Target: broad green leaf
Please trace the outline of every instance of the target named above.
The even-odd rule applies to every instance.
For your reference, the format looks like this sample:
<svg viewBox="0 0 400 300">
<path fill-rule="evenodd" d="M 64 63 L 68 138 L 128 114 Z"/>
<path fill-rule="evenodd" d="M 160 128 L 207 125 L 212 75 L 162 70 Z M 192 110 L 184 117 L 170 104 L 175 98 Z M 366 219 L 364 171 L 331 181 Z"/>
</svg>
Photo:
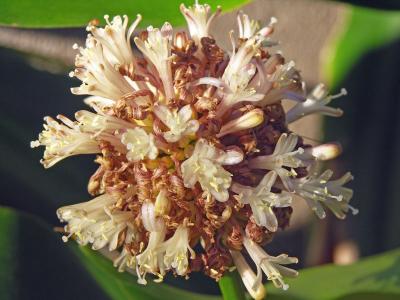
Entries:
<svg viewBox="0 0 400 300">
<path fill-rule="evenodd" d="M 339 31 L 337 35 L 327 49 L 326 54 L 326 60 L 323 64 L 323 73 L 327 81 L 332 88 L 336 87 L 356 63 L 367 53 L 395 39 L 400 37 L 400 11 L 388 11 L 378 10 L 354 6 L 349 6 L 348 10 L 343 26 Z"/>
<path fill-rule="evenodd" d="M 2 0 L 0 11 L 0 24 L 19 27 L 45 28 L 66 27 L 78 27 L 86 25 L 90 20 L 97 19 L 104 22 L 103 17 L 106 13 L 111 16 L 116 15 L 127 15 L 134 19 L 137 14 L 143 15 L 143 21 L 140 26 L 149 25 L 160 26 L 163 22 L 168 21 L 174 26 L 182 25 L 184 20 L 179 10 L 179 6 L 182 2 L 188 5 L 192 5 L 195 1 L 169 0 L 120 0 L 116 1 L 104 0 L 38 0 L 34 1 L 30 0 Z M 206 2 L 214 9 L 219 5 L 226 11 L 248 1 L 249 0 L 211 0 Z"/>
<path fill-rule="evenodd" d="M 165 284 L 157 284 L 150 281 L 147 286 L 137 285 L 135 276 L 125 273 L 120 273 L 112 266 L 112 262 L 89 248 L 77 246 L 73 241 L 66 244 L 62 242 L 60 236 L 52 231 L 48 226 L 34 217 L 19 213 L 11 209 L 2 207 L 0 213 L 0 299 L 57 299 L 61 300 L 66 299 L 123 299 L 154 300 L 158 299 L 175 300 L 181 299 L 196 300 L 216 300 L 220 297 L 201 295 L 174 288 Z"/>
<path fill-rule="evenodd" d="M 400 299 L 400 250 L 394 250 L 389 252 L 364 259 L 357 263 L 347 266 L 339 266 L 331 265 L 301 270 L 298 278 L 287 280 L 290 286 L 289 290 L 285 291 L 281 291 L 276 289 L 270 285 L 266 286 L 271 295 L 275 295 L 269 299 L 315 300 L 334 299 L 361 299 L 365 300 L 374 299 L 384 300 L 395 299 Z"/>
</svg>

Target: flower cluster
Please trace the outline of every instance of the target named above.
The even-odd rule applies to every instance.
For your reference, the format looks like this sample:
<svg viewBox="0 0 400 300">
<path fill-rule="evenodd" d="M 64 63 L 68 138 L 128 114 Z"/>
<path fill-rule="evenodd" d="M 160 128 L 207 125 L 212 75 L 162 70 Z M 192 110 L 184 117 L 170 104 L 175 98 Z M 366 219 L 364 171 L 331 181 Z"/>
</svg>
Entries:
<svg viewBox="0 0 400 300">
<path fill-rule="evenodd" d="M 140 14 L 130 27 L 127 16 L 105 17 L 107 24 L 103 29 L 90 24 L 85 47 L 74 46 L 79 52 L 71 75 L 81 80 L 82 84 L 71 89 L 73 94 L 88 95 L 84 102 L 92 109 L 77 112 L 73 121 L 61 115 L 54 119 L 46 116 L 43 133 L 30 146 L 45 146 L 42 163 L 47 169 L 66 157 L 82 154 L 96 154 L 99 167 L 89 180 L 88 189 L 94 200 L 60 208 L 57 212 L 60 221 L 66 222 L 64 240 L 73 239 L 83 245 L 90 244 L 94 250 L 105 248 L 119 253 L 113 264 L 121 271 L 128 267 L 136 271 L 139 283 L 145 284 L 149 273 L 160 282 L 168 271 L 180 276 L 187 276 L 192 272 L 201 271 L 217 280 L 235 265 L 251 295 L 255 300 L 263 297 L 262 273 L 279 288 L 288 289 L 283 277 L 294 277 L 298 273 L 284 265 L 297 263 L 297 259 L 284 254 L 273 256 L 265 252 L 263 246 L 270 242 L 276 233 L 288 226 L 292 210 L 292 196 L 296 194 L 302 197 L 320 219 L 330 210 L 339 218 L 344 218 L 348 211 L 357 212 L 349 203 L 353 192 L 344 186 L 352 177 L 349 173 L 336 180 L 331 180 L 332 172 L 315 173 L 317 161 L 330 159 L 340 151 L 336 143 L 312 147 L 304 143 L 301 137 L 288 130 L 288 124 L 311 113 L 339 116 L 342 111 L 326 106 L 335 96 L 329 96 L 324 86 L 319 84 L 307 97 L 299 72 L 292 61 L 288 62 L 274 48 L 275 43 L 270 38 L 276 22 L 274 18 L 264 28 L 243 13 L 238 14 L 239 36 L 236 42 L 231 34 L 232 49 L 224 52 L 210 33 L 211 22 L 220 14 L 220 8 L 212 15 L 209 6 L 196 4 L 192 7 L 180 6 L 188 25 L 188 32 L 173 32 L 171 24 L 165 23 L 160 29 L 149 27 L 133 39 L 142 56 L 133 53 L 131 38 L 141 19 Z M 281 105 L 282 99 L 295 101 L 293 108 L 286 113 Z M 247 253 L 257 267 L 257 274 L 252 270 L 242 252 Z"/>
</svg>

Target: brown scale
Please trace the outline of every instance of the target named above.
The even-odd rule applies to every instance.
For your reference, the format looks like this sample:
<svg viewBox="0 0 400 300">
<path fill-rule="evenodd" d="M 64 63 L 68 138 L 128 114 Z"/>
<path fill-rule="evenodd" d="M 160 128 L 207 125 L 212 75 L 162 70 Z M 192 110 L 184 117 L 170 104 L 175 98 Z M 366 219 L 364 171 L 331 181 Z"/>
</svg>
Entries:
<svg viewBox="0 0 400 300">
<path fill-rule="evenodd" d="M 237 250 L 238 251 L 242 250 L 243 246 L 243 240 L 242 229 L 240 225 L 238 224 L 233 224 L 235 225 L 230 224 L 228 225 L 224 227 L 228 227 L 228 231 L 224 240 L 227 247 L 233 250 Z"/>
<path fill-rule="evenodd" d="M 106 178 L 109 176 L 109 172 L 117 168 L 120 168 L 123 162 L 126 162 L 126 158 L 115 151 L 114 147 L 108 142 L 100 141 L 99 145 L 102 153 L 102 155 L 97 156 L 95 162 L 101 165 L 99 167 L 89 180 L 88 187 L 88 192 L 92 195 L 96 195 L 104 193 L 106 187 L 108 186 Z"/>
<path fill-rule="evenodd" d="M 202 51 L 207 59 L 208 68 L 210 72 L 210 76 L 215 77 L 219 75 L 219 70 L 218 66 L 224 61 L 225 56 L 225 52 L 220 48 L 216 45 L 216 41 L 212 38 L 208 37 L 203 37 L 200 42 L 201 42 L 202 47 Z"/>
<path fill-rule="evenodd" d="M 141 204 L 142 203 L 147 200 L 152 199 L 152 183 L 151 178 L 152 176 L 151 171 L 147 170 L 144 164 L 139 162 L 134 164 L 133 171 L 137 185 L 137 194 L 138 200 Z"/>
<path fill-rule="evenodd" d="M 267 230 L 263 227 L 257 225 L 252 218 L 250 218 L 246 225 L 245 229 L 247 236 L 255 242 L 262 245 L 271 242 L 275 234 L 274 232 L 271 232 Z"/>
<path fill-rule="evenodd" d="M 199 138 L 201 137 L 205 137 L 207 138 L 215 136 L 215 134 L 219 132 L 221 127 L 221 121 L 215 118 L 214 117 L 212 113 L 209 113 L 209 114 L 202 117 L 199 120 L 200 125 L 198 130 L 196 134 Z"/>
<path fill-rule="evenodd" d="M 219 242 L 212 244 L 209 248 L 205 249 L 205 253 L 202 254 L 202 258 L 204 266 L 204 270 L 205 274 L 217 280 L 219 280 L 232 264 L 232 259 L 229 250 L 225 247 L 221 246 Z"/>
<path fill-rule="evenodd" d="M 171 209 L 168 215 L 169 216 L 165 216 L 166 224 L 168 228 L 176 228 L 178 225 L 183 223 L 186 218 L 191 224 L 195 220 L 196 210 L 194 202 L 186 201 L 187 191 L 183 185 L 183 181 L 176 173 L 172 174 L 169 174 L 166 180 L 166 186 L 168 194 L 168 197 L 171 202 Z"/>
<path fill-rule="evenodd" d="M 203 113 L 210 111 L 215 111 L 219 102 L 218 98 L 213 97 L 209 98 L 205 97 L 206 96 L 202 96 L 198 98 L 194 105 L 196 111 Z"/>
<path fill-rule="evenodd" d="M 141 90 L 126 94 L 119 99 L 114 107 L 114 114 L 119 118 L 129 121 L 138 120 L 144 120 L 147 116 L 147 110 L 149 109 L 148 105 L 139 104 L 134 100 L 138 97 L 149 97 L 152 102 L 153 100 L 153 93 L 149 90 Z"/>
<path fill-rule="evenodd" d="M 227 202 L 222 202 L 216 201 L 214 197 L 211 196 L 207 197 L 201 197 L 197 199 L 197 204 L 202 207 L 203 212 L 210 223 L 215 229 L 222 227 L 224 224 L 230 217 L 232 213 L 232 208 L 233 204 L 231 200 L 225 201 Z"/>
</svg>

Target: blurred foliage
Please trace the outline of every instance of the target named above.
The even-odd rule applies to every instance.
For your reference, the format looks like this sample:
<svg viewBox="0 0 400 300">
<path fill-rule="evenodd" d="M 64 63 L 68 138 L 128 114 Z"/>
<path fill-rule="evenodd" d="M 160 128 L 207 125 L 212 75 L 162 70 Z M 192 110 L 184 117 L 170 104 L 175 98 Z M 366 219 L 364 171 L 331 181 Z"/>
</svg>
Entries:
<svg viewBox="0 0 400 300">
<path fill-rule="evenodd" d="M 143 299 L 154 300 L 158 299 L 175 300 L 180 299 L 203 300 L 216 300 L 221 298 L 215 296 L 201 295 L 174 288 L 165 284 L 157 284 L 150 281 L 147 286 L 138 285 L 134 276 L 127 273 L 119 273 L 109 260 L 87 247 L 79 247 L 72 241 L 66 245 L 61 240 L 60 235 L 52 232 L 45 223 L 30 215 L 18 213 L 11 209 L 2 207 L 0 211 L 0 262 L 2 267 L 0 273 L 0 293 L 1 299 L 104 299 Z M 400 295 L 400 250 L 396 250 L 374 257 L 369 258 L 350 266 L 327 266 L 303 270 L 299 278 L 288 281 L 292 288 L 287 291 L 281 291 L 267 285 L 271 300 L 290 299 L 300 300 L 325 299 L 376 299 L 369 296 L 377 297 L 382 300 L 397 299 Z M 225 299 L 233 300 L 237 299 L 234 294 Z"/>
<path fill-rule="evenodd" d="M 323 72 L 326 79 L 332 88 L 336 88 L 339 83 L 357 63 L 363 55 L 379 47 L 392 41 L 400 36 L 400 11 L 387 11 L 371 9 L 362 7 L 353 6 L 348 8 L 347 14 L 343 26 L 331 43 L 326 49 L 326 60 L 323 65 Z"/>
<path fill-rule="evenodd" d="M 381 9 L 386 10 L 400 10 L 400 1 L 396 0 L 346 0 L 334 0 L 337 1 L 347 3 L 354 5 L 369 7 Z"/>
<path fill-rule="evenodd" d="M 157 26 L 161 26 L 163 22 L 168 21 L 174 26 L 183 25 L 184 19 L 178 8 L 181 3 L 188 5 L 193 5 L 194 1 L 190 0 L 153 0 L 149 1 L 127 0 L 110 1 L 108 0 L 69 0 L 65 1 L 59 0 L 39 0 L 35 1 L 29 0 L 1 0 L 0 19 L 0 24 L 17 27 L 42 28 L 81 27 L 86 25 L 90 20 L 97 19 L 104 25 L 104 15 L 127 15 L 133 18 L 138 14 L 143 15 L 143 20 L 139 26 L 145 26 L 150 25 Z M 214 9 L 220 4 L 226 12 L 248 1 L 249 0 L 210 0 L 206 2 Z"/>
<path fill-rule="evenodd" d="M 306 300 L 343 299 L 360 299 L 369 300 L 376 299 L 383 300 L 400 299 L 400 250 L 395 250 L 386 253 L 364 259 L 354 264 L 347 266 L 342 266 L 330 265 L 302 270 L 298 278 L 286 280 L 291 287 L 286 291 L 282 291 L 273 289 L 273 295 L 281 295 L 286 298 L 271 297 L 270 300 L 279 299 Z"/>
</svg>

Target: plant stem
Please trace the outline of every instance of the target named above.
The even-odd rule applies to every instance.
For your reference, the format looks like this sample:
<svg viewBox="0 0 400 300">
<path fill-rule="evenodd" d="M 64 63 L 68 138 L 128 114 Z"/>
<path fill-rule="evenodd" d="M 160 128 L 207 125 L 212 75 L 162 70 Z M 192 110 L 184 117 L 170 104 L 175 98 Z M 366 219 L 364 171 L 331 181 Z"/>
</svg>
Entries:
<svg viewBox="0 0 400 300">
<path fill-rule="evenodd" d="M 219 283 L 220 290 L 224 300 L 244 300 L 246 299 L 245 294 L 245 290 L 238 273 L 235 271 L 233 272 L 226 272 L 224 276 L 220 279 L 218 283 Z"/>
</svg>

